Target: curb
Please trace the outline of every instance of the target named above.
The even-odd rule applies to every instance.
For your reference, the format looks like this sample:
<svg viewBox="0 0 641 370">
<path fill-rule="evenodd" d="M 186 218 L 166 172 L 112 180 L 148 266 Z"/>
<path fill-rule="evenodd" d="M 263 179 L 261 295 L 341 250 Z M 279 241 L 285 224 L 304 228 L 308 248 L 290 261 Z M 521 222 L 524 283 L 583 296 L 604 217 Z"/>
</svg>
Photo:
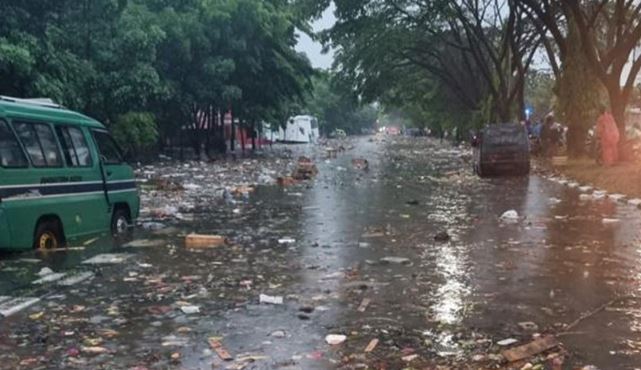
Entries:
<svg viewBox="0 0 641 370">
<path fill-rule="evenodd" d="M 641 198 L 632 198 L 627 195 L 615 193 L 611 194 L 606 191 L 597 189 L 589 185 L 582 185 L 578 182 L 559 177 L 549 176 L 542 176 L 546 179 L 572 189 L 576 189 L 579 193 L 587 195 L 599 195 L 593 199 L 609 199 L 618 203 L 628 205 L 641 210 Z"/>
</svg>

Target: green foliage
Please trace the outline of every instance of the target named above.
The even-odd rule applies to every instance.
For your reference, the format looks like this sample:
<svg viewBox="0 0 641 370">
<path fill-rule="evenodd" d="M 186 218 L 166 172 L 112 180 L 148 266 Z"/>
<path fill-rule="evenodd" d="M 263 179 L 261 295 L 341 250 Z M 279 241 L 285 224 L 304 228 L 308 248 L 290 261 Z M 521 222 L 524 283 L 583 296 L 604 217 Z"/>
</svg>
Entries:
<svg viewBox="0 0 641 370">
<path fill-rule="evenodd" d="M 558 112 L 562 120 L 568 124 L 569 131 L 568 150 L 572 156 L 579 156 L 585 152 L 585 140 L 587 132 L 595 123 L 601 106 L 606 100 L 604 89 L 597 77 L 593 74 L 582 50 L 577 29 L 570 24 L 570 31 L 568 37 L 569 41 L 565 63 L 563 63 L 561 75 L 557 82 Z"/>
<path fill-rule="evenodd" d="M 363 129 L 370 129 L 374 127 L 378 117 L 378 109 L 370 104 L 362 104 L 352 93 L 350 89 L 342 84 L 332 75 L 326 72 L 320 72 L 313 79 L 313 90 L 311 95 L 307 97 L 306 106 L 303 110 L 307 113 L 317 117 L 319 121 L 320 128 L 325 134 L 329 134 L 336 129 L 342 129 L 349 134 L 360 134 Z"/>
<path fill-rule="evenodd" d="M 233 107 L 235 117 L 252 124 L 279 114 L 291 103 L 300 101 L 311 86 L 310 77 L 313 72 L 308 60 L 294 50 L 296 25 L 304 29 L 308 21 L 302 19 L 303 9 L 283 0 L 95 0 L 61 1 L 8 0 L 0 2 L 0 94 L 22 97 L 49 97 L 70 108 L 84 112 L 123 132 L 129 132 L 123 125 L 132 124 L 134 132 L 141 130 L 141 122 L 149 122 L 136 112 L 149 112 L 157 119 L 161 137 L 175 137 L 185 126 L 206 132 L 195 136 L 198 142 L 212 133 L 196 123 L 199 112 L 224 112 Z M 148 144 L 145 139 L 135 145 Z"/>
<path fill-rule="evenodd" d="M 529 72 L 526 79 L 525 94 L 525 100 L 527 105 L 531 107 L 533 111 L 533 115 L 531 118 L 535 121 L 542 121 L 547 114 L 553 111 L 555 103 L 555 94 L 554 96 L 556 81 L 554 77 L 551 73 L 543 71 L 531 69 Z"/>
<path fill-rule="evenodd" d="M 146 112 L 130 112 L 118 117 L 112 128 L 112 131 L 115 138 L 126 149 L 136 153 L 149 149 L 156 144 L 159 136 L 156 123 L 153 114 Z"/>
</svg>

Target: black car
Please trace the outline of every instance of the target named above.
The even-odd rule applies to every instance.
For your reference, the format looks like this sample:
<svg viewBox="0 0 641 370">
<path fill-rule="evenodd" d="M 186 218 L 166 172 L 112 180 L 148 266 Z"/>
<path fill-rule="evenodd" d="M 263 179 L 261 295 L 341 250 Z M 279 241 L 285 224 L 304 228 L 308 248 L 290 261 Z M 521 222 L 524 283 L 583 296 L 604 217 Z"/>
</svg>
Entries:
<svg viewBox="0 0 641 370">
<path fill-rule="evenodd" d="M 472 139 L 472 145 L 474 148 L 474 170 L 479 176 L 483 177 L 492 175 L 496 176 L 505 175 L 527 175 L 530 170 L 530 156 L 528 135 L 525 127 L 520 124 L 504 123 L 506 124 L 495 124 L 487 126 L 478 132 Z"/>
</svg>

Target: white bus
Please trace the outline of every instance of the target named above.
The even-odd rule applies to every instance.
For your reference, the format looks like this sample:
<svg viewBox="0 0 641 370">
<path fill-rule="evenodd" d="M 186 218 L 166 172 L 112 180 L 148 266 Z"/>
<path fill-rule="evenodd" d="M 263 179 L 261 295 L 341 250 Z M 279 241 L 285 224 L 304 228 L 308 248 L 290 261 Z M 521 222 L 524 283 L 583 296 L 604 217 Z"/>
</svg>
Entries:
<svg viewBox="0 0 641 370">
<path fill-rule="evenodd" d="M 283 142 L 292 143 L 315 143 L 318 141 L 320 133 L 319 132 L 318 122 L 316 118 L 312 116 L 301 115 L 290 118 L 287 123 L 286 129 L 280 128 L 279 133 L 279 140 Z"/>
</svg>

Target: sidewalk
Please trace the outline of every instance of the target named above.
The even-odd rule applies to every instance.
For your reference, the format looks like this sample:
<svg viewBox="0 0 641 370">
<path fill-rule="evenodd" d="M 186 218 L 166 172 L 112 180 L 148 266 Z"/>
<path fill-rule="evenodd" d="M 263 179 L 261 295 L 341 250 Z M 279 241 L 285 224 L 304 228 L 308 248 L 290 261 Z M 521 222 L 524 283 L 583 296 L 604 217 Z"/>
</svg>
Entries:
<svg viewBox="0 0 641 370">
<path fill-rule="evenodd" d="M 555 163 L 551 163 L 546 167 L 563 176 L 574 180 L 582 184 L 588 184 L 596 188 L 604 190 L 610 193 L 617 193 L 624 194 L 631 198 L 641 198 L 641 164 L 633 162 L 623 162 L 611 167 L 604 167 L 596 164 L 594 160 L 585 158 L 586 159 L 569 159 L 566 161 L 555 161 Z"/>
</svg>

